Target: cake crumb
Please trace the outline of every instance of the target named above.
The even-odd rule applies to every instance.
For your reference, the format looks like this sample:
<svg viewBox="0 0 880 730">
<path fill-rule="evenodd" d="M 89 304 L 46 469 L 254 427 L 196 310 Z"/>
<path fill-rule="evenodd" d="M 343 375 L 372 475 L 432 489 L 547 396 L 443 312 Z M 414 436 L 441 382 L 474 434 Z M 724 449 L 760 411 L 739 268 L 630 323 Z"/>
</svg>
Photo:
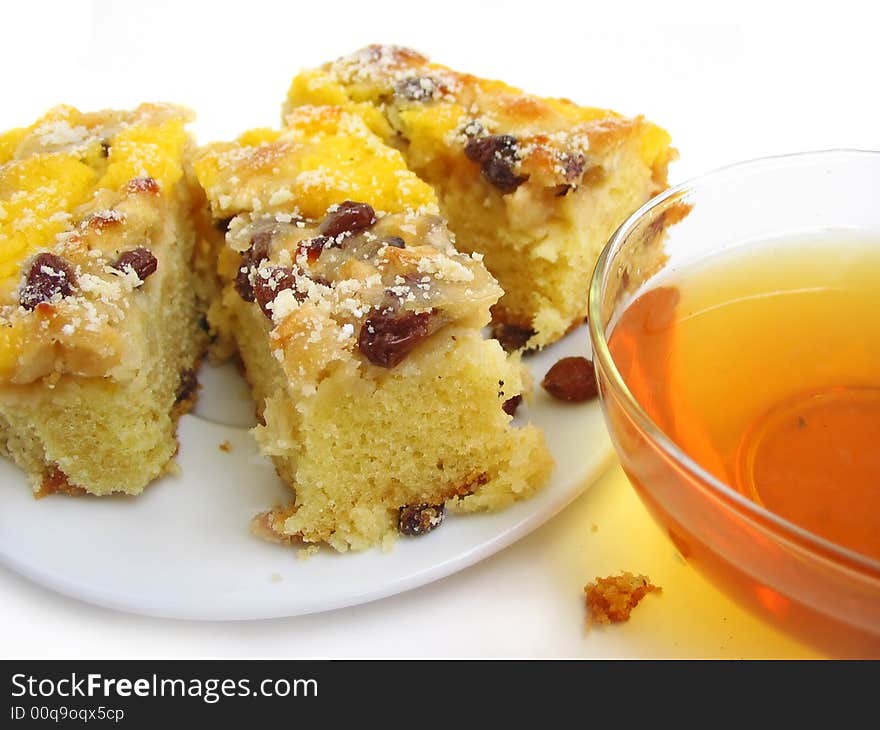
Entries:
<svg viewBox="0 0 880 730">
<path fill-rule="evenodd" d="M 584 587 L 590 624 L 605 624 L 625 622 L 629 620 L 631 612 L 648 592 L 661 592 L 662 588 L 651 583 L 650 579 L 642 574 L 637 576 L 623 571 L 620 575 L 598 578 Z"/>
<path fill-rule="evenodd" d="M 275 583 L 279 582 L 283 580 L 283 577 L 279 574 L 280 573 L 274 572 L 270 574 L 269 580 L 274 583 Z"/>
<path fill-rule="evenodd" d="M 297 558 L 301 560 L 306 560 L 310 558 L 319 552 L 319 546 L 313 544 L 297 550 Z"/>
<path fill-rule="evenodd" d="M 594 533 L 598 532 L 599 531 L 599 527 L 597 524 L 593 524 L 591 527 L 591 532 Z"/>
<path fill-rule="evenodd" d="M 225 440 L 219 444 L 218 448 L 223 452 L 228 453 L 233 450 L 233 446 L 229 440 Z"/>
<path fill-rule="evenodd" d="M 179 477 L 183 476 L 183 470 L 177 461 L 172 459 L 164 466 L 163 473 L 167 475 Z"/>
</svg>

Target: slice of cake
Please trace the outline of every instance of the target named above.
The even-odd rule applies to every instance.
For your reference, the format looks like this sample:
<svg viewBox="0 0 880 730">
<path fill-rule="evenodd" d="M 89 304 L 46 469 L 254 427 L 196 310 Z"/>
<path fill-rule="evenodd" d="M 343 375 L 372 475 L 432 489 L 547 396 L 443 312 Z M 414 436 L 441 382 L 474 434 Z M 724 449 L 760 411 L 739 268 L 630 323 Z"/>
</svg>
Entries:
<svg viewBox="0 0 880 730">
<path fill-rule="evenodd" d="M 218 266 L 224 283 L 222 307 L 212 308 L 213 326 L 235 336 L 262 422 L 255 430 L 262 452 L 273 458 L 279 475 L 295 490 L 295 501 L 258 517 L 254 526 L 264 535 L 302 545 L 326 543 L 341 551 L 386 543 L 399 533 L 420 535 L 441 524 L 446 508 L 467 511 L 499 508 L 531 494 L 547 481 L 552 462 L 540 431 L 533 426 L 513 428 L 509 413 L 526 387 L 524 368 L 480 332 L 502 291 L 477 256 L 457 253 L 431 188 L 408 170 L 399 152 L 383 144 L 358 117 L 333 107 L 301 107 L 292 112 L 283 131 L 254 130 L 232 143 L 211 144 L 200 152 L 195 168 L 219 227 L 228 229 Z"/>
<path fill-rule="evenodd" d="M 476 78 L 430 62 L 417 52 L 393 46 L 371 46 L 352 55 L 296 76 L 289 90 L 284 113 L 301 104 L 338 104 L 360 115 L 381 138 L 402 151 L 410 168 L 436 189 L 442 213 L 458 239 L 460 251 L 484 253 L 486 265 L 506 293 L 493 308 L 493 319 L 503 340 L 514 346 L 540 347 L 556 340 L 586 317 L 588 284 L 597 256 L 615 229 L 628 215 L 666 185 L 667 165 L 674 155 L 667 132 L 641 118 L 626 118 L 608 110 L 582 107 L 567 100 L 535 97 L 502 83 Z"/>
<path fill-rule="evenodd" d="M 31 126 L 0 134 L 0 449 L 26 471 L 37 495 L 57 491 L 103 495 L 114 492 L 137 493 L 165 470 L 177 450 L 176 421 L 195 395 L 194 369 L 204 345 L 192 266 L 195 238 L 190 209 L 201 194 L 185 170 L 191 144 L 184 126 L 192 115 L 180 107 L 146 103 L 132 112 L 108 111 L 84 114 L 70 107 L 57 107 Z"/>
</svg>

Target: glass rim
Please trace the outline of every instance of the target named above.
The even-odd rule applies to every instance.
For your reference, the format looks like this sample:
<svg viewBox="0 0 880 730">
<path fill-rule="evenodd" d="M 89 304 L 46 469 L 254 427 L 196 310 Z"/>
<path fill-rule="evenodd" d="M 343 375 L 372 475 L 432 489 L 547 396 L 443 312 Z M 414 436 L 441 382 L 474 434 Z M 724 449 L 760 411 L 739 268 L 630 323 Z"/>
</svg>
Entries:
<svg viewBox="0 0 880 730">
<path fill-rule="evenodd" d="M 721 499 L 741 516 L 785 539 L 835 562 L 880 581 L 880 561 L 830 541 L 770 511 L 712 474 L 688 455 L 654 422 L 634 396 L 624 381 L 611 355 L 602 321 L 602 306 L 603 284 L 609 263 L 639 223 L 666 202 L 729 175 L 788 165 L 792 163 L 815 161 L 837 156 L 848 157 L 873 157 L 880 160 L 880 151 L 842 148 L 834 148 L 756 158 L 720 167 L 666 189 L 648 201 L 632 214 L 616 229 L 599 256 L 591 279 L 588 298 L 588 325 L 594 359 L 608 377 L 610 388 L 625 412 L 666 457 L 683 468 L 714 496 Z"/>
</svg>

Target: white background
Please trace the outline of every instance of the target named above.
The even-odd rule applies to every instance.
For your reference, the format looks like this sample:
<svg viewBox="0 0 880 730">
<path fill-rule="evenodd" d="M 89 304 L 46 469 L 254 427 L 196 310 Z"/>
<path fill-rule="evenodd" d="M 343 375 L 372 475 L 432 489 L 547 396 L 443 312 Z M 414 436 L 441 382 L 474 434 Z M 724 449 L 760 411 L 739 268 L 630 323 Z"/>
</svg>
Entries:
<svg viewBox="0 0 880 730">
<path fill-rule="evenodd" d="M 874 19 L 852 17 L 845 3 L 835 3 L 805 25 L 804 3 L 785 7 L 742 3 L 717 26 L 701 4 L 626 2 L 618 14 L 586 2 L 323 2 L 106 2 L 5 3 L 0 58 L 3 79 L 0 128 L 27 124 L 53 104 L 66 102 L 84 109 L 131 106 L 145 99 L 187 103 L 200 115 L 195 128 L 201 142 L 235 135 L 247 127 L 275 125 L 290 77 L 302 66 L 314 65 L 375 41 L 410 45 L 455 68 L 504 80 L 544 95 L 558 95 L 631 114 L 642 113 L 669 129 L 682 156 L 670 174 L 674 182 L 728 163 L 764 155 L 832 147 L 880 148 L 879 60 Z M 677 556 L 672 545 L 651 522 L 617 466 L 566 511 L 519 544 L 470 569 L 425 588 L 365 606 L 302 618 L 243 623 L 201 623 L 148 619 L 95 608 L 52 594 L 0 568 L 0 656 L 145 657 L 451 656 L 798 657 L 816 653 L 756 621 L 721 596 Z M 627 625 L 585 631 L 581 589 L 588 579 L 625 569 L 646 573 L 665 588 L 663 595 L 647 597 Z"/>
</svg>

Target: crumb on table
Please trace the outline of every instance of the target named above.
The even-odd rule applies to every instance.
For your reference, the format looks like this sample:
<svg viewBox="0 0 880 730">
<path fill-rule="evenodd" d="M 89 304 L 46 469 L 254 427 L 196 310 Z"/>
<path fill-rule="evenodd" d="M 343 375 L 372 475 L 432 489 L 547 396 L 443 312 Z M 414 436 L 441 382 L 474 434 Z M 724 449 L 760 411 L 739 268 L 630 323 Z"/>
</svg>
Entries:
<svg viewBox="0 0 880 730">
<path fill-rule="evenodd" d="M 618 575 L 599 578 L 584 587 L 590 623 L 605 624 L 624 622 L 628 620 L 632 611 L 648 592 L 661 592 L 661 588 L 651 583 L 650 579 L 643 575 L 636 576 L 628 572 L 624 572 Z"/>
<path fill-rule="evenodd" d="M 224 452 L 228 453 L 232 451 L 233 447 L 230 441 L 225 440 L 219 444 L 219 449 Z"/>
</svg>

